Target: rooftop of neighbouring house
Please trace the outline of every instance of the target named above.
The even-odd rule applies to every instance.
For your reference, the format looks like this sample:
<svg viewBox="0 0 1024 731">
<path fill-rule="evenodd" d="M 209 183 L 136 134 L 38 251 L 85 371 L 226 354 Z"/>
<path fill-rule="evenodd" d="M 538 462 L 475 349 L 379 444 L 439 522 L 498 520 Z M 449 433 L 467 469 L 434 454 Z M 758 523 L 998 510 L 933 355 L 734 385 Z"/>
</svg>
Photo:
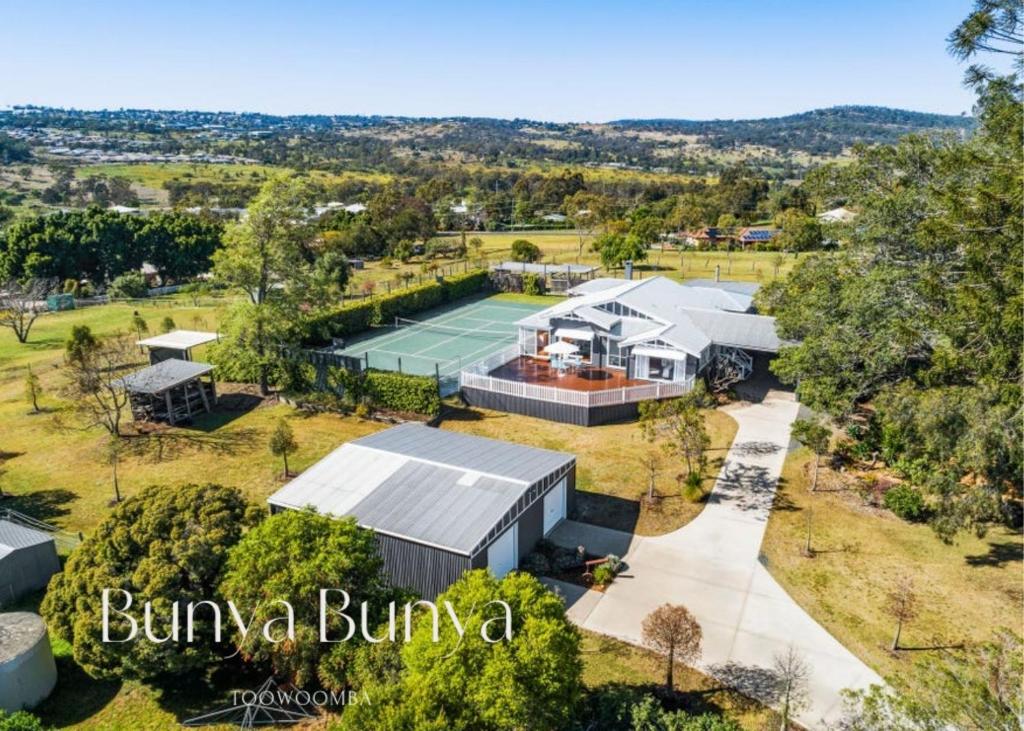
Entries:
<svg viewBox="0 0 1024 731">
<path fill-rule="evenodd" d="M 338 448 L 268 498 L 270 505 L 293 509 L 312 507 L 323 514 L 354 517 L 359 524 L 377 532 L 469 555 L 531 485 L 575 461 L 573 455 L 409 423 L 348 442 Z"/>
</svg>

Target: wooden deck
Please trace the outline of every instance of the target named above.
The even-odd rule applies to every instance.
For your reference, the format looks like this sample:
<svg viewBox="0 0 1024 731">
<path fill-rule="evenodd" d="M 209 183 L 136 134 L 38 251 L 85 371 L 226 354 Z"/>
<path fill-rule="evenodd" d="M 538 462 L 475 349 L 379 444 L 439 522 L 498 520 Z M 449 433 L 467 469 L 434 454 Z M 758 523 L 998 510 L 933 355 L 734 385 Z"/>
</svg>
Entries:
<svg viewBox="0 0 1024 731">
<path fill-rule="evenodd" d="M 569 390 L 590 392 L 649 385 L 650 381 L 626 378 L 624 370 L 605 368 L 592 368 L 586 367 L 573 371 L 560 372 L 549 365 L 547 361 L 526 356 L 522 356 L 491 371 L 489 376 L 506 380 L 537 385 L 555 387 Z"/>
</svg>

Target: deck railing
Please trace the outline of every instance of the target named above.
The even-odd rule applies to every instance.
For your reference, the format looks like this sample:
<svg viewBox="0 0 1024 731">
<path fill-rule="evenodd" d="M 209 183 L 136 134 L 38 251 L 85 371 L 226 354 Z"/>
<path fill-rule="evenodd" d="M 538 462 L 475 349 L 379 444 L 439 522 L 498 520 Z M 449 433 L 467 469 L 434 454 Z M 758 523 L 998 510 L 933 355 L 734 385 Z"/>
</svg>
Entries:
<svg viewBox="0 0 1024 731">
<path fill-rule="evenodd" d="M 519 349 L 515 347 L 494 355 L 460 372 L 460 383 L 462 387 L 478 389 L 519 398 L 547 401 L 586 408 L 591 408 L 667 398 L 680 396 L 692 389 L 694 382 L 693 376 L 682 382 L 651 382 L 644 385 L 606 389 L 597 391 L 582 391 L 535 384 L 490 376 L 489 372 L 519 356 Z"/>
</svg>

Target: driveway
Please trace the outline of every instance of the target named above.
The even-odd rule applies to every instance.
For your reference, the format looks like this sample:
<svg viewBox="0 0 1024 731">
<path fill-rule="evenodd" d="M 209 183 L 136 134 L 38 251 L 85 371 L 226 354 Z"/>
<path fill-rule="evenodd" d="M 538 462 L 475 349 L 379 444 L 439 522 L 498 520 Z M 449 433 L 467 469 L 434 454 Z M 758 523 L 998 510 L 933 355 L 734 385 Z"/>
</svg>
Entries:
<svg viewBox="0 0 1024 731">
<path fill-rule="evenodd" d="M 790 395 L 773 391 L 763 402 L 728 408 L 740 426 L 704 510 L 695 520 L 675 532 L 655 537 L 642 537 L 571 521 L 564 522 L 552 535 L 553 542 L 572 547 L 583 544 L 592 553 L 612 552 L 624 557 L 627 568 L 603 594 L 552 581 L 566 598 L 570 618 L 584 628 L 641 645 L 641 623 L 648 613 L 664 603 L 683 604 L 696 616 L 704 632 L 701 669 L 753 697 L 770 702 L 771 669 L 775 655 L 795 646 L 810 667 L 809 706 L 798 718 L 807 728 L 820 728 L 841 716 L 841 689 L 866 687 L 883 680 L 837 641 L 797 605 L 757 560 L 778 480 L 790 441 L 790 427 L 800 408 Z"/>
</svg>

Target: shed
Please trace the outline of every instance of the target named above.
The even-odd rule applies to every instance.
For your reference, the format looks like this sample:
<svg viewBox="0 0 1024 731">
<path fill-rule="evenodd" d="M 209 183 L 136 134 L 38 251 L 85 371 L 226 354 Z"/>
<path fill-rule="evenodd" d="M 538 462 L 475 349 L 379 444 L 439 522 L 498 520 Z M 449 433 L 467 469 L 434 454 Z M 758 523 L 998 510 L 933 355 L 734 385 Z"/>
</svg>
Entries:
<svg viewBox="0 0 1024 731">
<path fill-rule="evenodd" d="M 49 533 L 20 525 L 7 519 L 0 519 L 0 607 L 16 600 L 27 593 L 45 588 L 53 574 L 61 570 L 54 538 Z"/>
<path fill-rule="evenodd" d="M 218 334 L 208 332 L 184 330 L 174 330 L 174 331 L 137 341 L 139 345 L 148 349 L 151 364 L 155 364 L 168 359 L 175 359 L 188 361 L 192 360 L 191 352 L 193 348 L 219 339 Z"/>
<path fill-rule="evenodd" d="M 28 612 L 0 613 L 0 710 L 12 713 L 25 709 L 33 708 L 50 695 L 56 684 L 57 672 L 45 623 L 39 615 Z"/>
<path fill-rule="evenodd" d="M 411 588 L 427 599 L 435 598 L 469 569 L 488 568 L 499 577 L 518 567 L 520 559 L 572 512 L 575 500 L 575 459 L 574 455 L 442 430 L 419 424 L 404 424 L 342 445 L 268 498 L 272 511 L 312 507 L 322 514 L 354 517 L 359 525 L 375 531 L 386 574 L 393 585 Z"/>
<path fill-rule="evenodd" d="M 209 364 L 170 358 L 121 378 L 115 383 L 128 391 L 133 417 L 137 420 L 158 420 L 167 421 L 172 425 L 180 421 L 189 419 L 200 410 L 209 412 L 216 403 L 216 390 L 212 372 L 214 367 Z"/>
</svg>

